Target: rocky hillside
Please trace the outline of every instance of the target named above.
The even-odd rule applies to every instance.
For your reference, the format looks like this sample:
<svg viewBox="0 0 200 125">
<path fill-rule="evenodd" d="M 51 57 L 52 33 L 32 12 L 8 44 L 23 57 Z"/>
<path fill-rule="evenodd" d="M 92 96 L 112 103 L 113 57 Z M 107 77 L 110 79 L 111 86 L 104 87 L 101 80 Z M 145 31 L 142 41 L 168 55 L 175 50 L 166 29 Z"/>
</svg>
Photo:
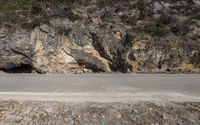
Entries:
<svg viewBox="0 0 200 125">
<path fill-rule="evenodd" d="M 200 73 L 200 0 L 82 0 L 80 1 L 70 0 L 55 2 L 55 0 L 51 0 L 51 2 L 45 2 L 45 0 L 34 0 L 35 3 L 30 4 L 31 0 L 27 2 L 22 0 L 1 0 L 0 9 L 0 70 L 5 72 L 14 73 L 69 73 L 114 72 L 122 72 L 157 73 L 161 72 L 168 73 Z"/>
</svg>

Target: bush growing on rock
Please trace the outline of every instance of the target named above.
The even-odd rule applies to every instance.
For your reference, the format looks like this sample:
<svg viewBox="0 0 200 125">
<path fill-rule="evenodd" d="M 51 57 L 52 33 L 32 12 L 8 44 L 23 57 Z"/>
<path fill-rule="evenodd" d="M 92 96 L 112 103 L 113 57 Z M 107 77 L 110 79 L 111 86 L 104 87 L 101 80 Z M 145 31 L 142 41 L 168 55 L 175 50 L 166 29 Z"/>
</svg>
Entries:
<svg viewBox="0 0 200 125">
<path fill-rule="evenodd" d="M 144 0 L 139 0 L 138 3 L 138 8 L 140 12 L 140 18 L 143 19 L 147 17 L 148 15 L 149 10 L 147 6 L 147 5 Z"/>
<path fill-rule="evenodd" d="M 168 31 L 167 32 L 166 26 L 160 23 L 153 25 L 148 25 L 144 27 L 144 32 L 148 33 L 152 35 L 159 36 L 165 36 L 166 35 Z"/>
<path fill-rule="evenodd" d="M 98 0 L 97 3 L 97 4 L 99 7 L 103 7 L 108 5 L 111 4 L 112 0 Z"/>
</svg>

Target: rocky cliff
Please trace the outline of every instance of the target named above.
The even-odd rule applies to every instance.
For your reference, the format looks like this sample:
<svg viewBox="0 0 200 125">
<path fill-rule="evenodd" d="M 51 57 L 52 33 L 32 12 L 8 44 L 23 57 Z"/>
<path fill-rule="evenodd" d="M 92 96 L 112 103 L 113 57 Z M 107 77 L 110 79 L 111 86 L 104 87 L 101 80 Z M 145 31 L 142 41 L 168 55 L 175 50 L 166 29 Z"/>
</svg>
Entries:
<svg viewBox="0 0 200 125">
<path fill-rule="evenodd" d="M 52 4 L 46 7 L 34 6 L 26 10 L 6 10 L 5 7 L 0 12 L 0 70 L 12 73 L 18 72 L 39 73 L 74 73 L 107 72 L 121 72 L 125 73 L 130 72 L 155 73 L 159 72 L 176 73 L 200 73 L 200 0 L 109 0 L 84 0 L 84 1 L 74 2 L 69 4 L 63 3 Z M 8 6 L 9 2 L 4 4 Z"/>
</svg>

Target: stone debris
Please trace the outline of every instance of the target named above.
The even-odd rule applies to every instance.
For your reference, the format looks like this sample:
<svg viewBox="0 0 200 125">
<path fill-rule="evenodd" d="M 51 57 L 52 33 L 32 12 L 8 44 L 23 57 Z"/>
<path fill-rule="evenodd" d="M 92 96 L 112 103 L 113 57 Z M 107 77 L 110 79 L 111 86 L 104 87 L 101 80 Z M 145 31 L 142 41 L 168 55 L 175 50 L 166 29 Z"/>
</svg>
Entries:
<svg viewBox="0 0 200 125">
<path fill-rule="evenodd" d="M 196 102 L 174 103 L 176 102 L 166 103 L 165 104 L 161 103 L 139 102 L 133 104 L 129 103 L 78 103 L 50 102 L 21 102 L 15 101 L 9 100 L 11 101 L 0 101 L 0 125 L 62 125 L 66 124 L 73 125 L 87 125 L 91 124 L 94 125 L 119 125 L 123 124 L 130 125 L 136 125 L 140 124 L 145 125 L 199 125 L 200 123 L 200 103 Z"/>
</svg>

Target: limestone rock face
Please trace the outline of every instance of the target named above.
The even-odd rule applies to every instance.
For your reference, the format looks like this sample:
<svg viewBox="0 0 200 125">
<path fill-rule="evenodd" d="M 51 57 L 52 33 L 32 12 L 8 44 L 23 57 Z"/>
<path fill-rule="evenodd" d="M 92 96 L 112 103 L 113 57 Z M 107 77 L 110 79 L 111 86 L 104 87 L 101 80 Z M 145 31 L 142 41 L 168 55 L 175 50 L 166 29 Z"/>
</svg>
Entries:
<svg viewBox="0 0 200 125">
<path fill-rule="evenodd" d="M 111 62 L 101 57 L 99 53 L 92 45 L 92 39 L 89 39 L 90 35 L 85 33 L 84 31 L 75 30 L 69 38 L 54 33 L 55 29 L 50 27 L 46 25 L 42 25 L 36 28 L 31 32 L 24 32 L 24 31 L 12 33 L 10 36 L 4 36 L 5 29 L 1 29 L 1 37 L 2 35 L 1 42 L 2 46 L 1 53 L 1 69 L 10 69 L 15 67 L 19 67 L 24 64 L 28 64 L 32 66 L 35 71 L 39 73 L 73 73 L 92 72 L 90 71 L 99 72 L 112 72 L 109 65 Z"/>
<path fill-rule="evenodd" d="M 39 16 L 31 13 L 18 11 L 10 13 L 1 12 L 0 17 L 0 71 L 11 72 L 17 70 L 28 69 L 32 73 L 75 73 L 108 72 L 138 72 L 153 73 L 158 72 L 181 73 L 200 73 L 200 17 L 198 4 L 198 0 L 193 0 L 193 2 L 184 2 L 178 1 L 174 3 L 165 1 L 153 1 L 155 0 L 145 1 L 129 0 L 128 2 L 120 1 L 111 4 L 99 3 L 91 0 L 89 5 L 75 3 L 70 6 L 64 5 L 53 6 L 41 12 Z M 12 19 L 10 22 L 8 19 Z"/>
</svg>

